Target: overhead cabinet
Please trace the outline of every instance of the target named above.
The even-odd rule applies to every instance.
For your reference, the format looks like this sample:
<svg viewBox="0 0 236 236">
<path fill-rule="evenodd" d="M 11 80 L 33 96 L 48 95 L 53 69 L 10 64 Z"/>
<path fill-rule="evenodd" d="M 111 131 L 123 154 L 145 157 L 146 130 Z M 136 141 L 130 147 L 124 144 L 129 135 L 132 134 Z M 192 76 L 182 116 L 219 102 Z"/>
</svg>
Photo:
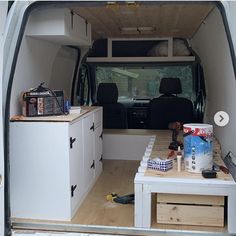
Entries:
<svg viewBox="0 0 236 236">
<path fill-rule="evenodd" d="M 10 149 L 11 193 L 11 213 L 13 218 L 20 218 L 50 220 L 71 220 L 89 191 L 90 191 L 99 175 L 102 173 L 102 163 L 99 159 L 99 166 L 97 160 L 102 154 L 102 140 L 100 136 L 102 133 L 102 122 L 99 126 L 99 137 L 95 130 L 95 124 L 97 124 L 97 117 L 102 120 L 102 108 L 97 107 L 81 116 L 77 117 L 74 113 L 66 117 L 67 121 L 56 120 L 60 118 L 55 117 L 55 120 L 43 120 L 43 117 L 39 119 L 31 118 L 28 120 L 11 122 L 10 127 L 10 133 L 11 145 Z"/>
<path fill-rule="evenodd" d="M 50 9 L 42 11 L 39 10 L 34 12 L 30 17 L 28 24 L 26 35 L 42 39 L 63 45 L 87 46 L 91 46 L 91 24 L 81 17 L 69 9 Z"/>
</svg>

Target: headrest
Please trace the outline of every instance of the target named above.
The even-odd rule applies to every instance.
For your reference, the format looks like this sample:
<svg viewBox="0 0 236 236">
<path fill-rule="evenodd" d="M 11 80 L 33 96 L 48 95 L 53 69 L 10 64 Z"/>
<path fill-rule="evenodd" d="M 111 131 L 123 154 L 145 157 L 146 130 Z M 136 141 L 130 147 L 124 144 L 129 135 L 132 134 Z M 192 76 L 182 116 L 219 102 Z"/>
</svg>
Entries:
<svg viewBox="0 0 236 236">
<path fill-rule="evenodd" d="M 162 94 L 170 95 L 173 94 L 181 94 L 182 92 L 182 88 L 181 83 L 179 78 L 162 78 L 161 82 L 160 83 L 159 92 Z"/>
<path fill-rule="evenodd" d="M 98 87 L 97 94 L 97 102 L 100 104 L 110 104 L 117 103 L 118 97 L 118 91 L 117 87 L 115 83 L 100 83 Z"/>
</svg>

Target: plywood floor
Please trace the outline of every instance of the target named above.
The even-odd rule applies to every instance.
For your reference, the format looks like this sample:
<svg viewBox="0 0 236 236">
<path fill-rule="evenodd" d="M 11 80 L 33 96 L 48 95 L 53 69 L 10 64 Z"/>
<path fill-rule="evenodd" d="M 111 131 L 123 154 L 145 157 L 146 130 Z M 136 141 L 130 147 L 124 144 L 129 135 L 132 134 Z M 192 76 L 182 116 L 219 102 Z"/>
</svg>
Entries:
<svg viewBox="0 0 236 236">
<path fill-rule="evenodd" d="M 109 202 L 105 199 L 106 195 L 112 192 L 115 192 L 119 195 L 124 195 L 134 193 L 134 178 L 137 171 L 139 165 L 139 161 L 104 160 L 103 171 L 101 175 L 91 191 L 77 212 L 73 219 L 71 223 L 75 224 L 98 225 L 115 226 L 134 227 L 134 205 L 129 204 L 125 205 Z"/>
<path fill-rule="evenodd" d="M 71 224 L 94 225 L 108 226 L 129 227 L 134 227 L 134 205 L 125 205 L 109 202 L 105 199 L 106 195 L 112 192 L 116 192 L 120 195 L 126 195 L 134 192 L 134 180 L 135 174 L 139 165 L 139 161 L 110 160 L 104 160 L 104 168 L 101 175 L 74 217 L 71 222 L 63 222 L 64 224 Z M 166 230 L 185 230 L 217 232 L 227 233 L 227 226 L 223 227 L 186 226 L 180 225 L 156 224 L 156 215 L 155 204 L 153 204 L 152 211 L 152 228 L 156 228 Z M 29 219 L 11 219 L 16 223 L 55 223 L 60 224 L 62 222 L 56 221 L 31 220 Z M 153 202 L 155 202 L 155 195 L 153 195 Z"/>
</svg>

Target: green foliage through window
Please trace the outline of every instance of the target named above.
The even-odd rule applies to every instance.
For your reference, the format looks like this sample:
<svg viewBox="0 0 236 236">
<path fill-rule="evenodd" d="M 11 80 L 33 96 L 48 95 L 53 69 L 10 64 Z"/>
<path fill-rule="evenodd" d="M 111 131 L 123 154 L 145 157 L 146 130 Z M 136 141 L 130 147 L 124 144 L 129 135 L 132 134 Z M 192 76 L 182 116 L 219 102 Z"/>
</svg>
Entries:
<svg viewBox="0 0 236 236">
<path fill-rule="evenodd" d="M 111 82 L 116 83 L 118 88 L 119 94 L 119 100 L 144 99 L 151 99 L 160 96 L 159 91 L 160 82 L 162 78 L 167 77 L 176 77 L 180 78 L 182 84 L 182 88 L 183 92 L 179 96 L 187 98 L 193 101 L 193 82 L 192 65 L 179 65 L 175 66 L 169 66 L 147 67 L 136 66 L 134 67 L 124 67 L 118 66 L 112 67 L 108 67 L 96 66 L 96 81 L 97 85 L 100 83 L 106 83 Z"/>
</svg>

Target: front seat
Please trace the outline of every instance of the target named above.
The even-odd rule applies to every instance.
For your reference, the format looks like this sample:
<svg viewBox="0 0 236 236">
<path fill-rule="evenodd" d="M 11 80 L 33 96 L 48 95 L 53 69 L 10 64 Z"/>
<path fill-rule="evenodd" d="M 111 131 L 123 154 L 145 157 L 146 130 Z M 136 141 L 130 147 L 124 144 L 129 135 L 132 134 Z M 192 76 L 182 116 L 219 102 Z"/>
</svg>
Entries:
<svg viewBox="0 0 236 236">
<path fill-rule="evenodd" d="M 185 98 L 177 97 L 177 94 L 182 94 L 182 88 L 181 83 L 179 78 L 163 78 L 161 81 L 159 91 L 162 95 L 159 97 L 151 100 L 149 106 L 149 121 L 148 127 L 151 129 L 168 129 L 168 123 L 178 121 L 182 123 L 190 123 L 194 121 L 193 116 L 193 105 L 191 101 Z"/>
<path fill-rule="evenodd" d="M 98 87 L 97 94 L 97 101 L 96 105 L 98 106 L 102 106 L 103 108 L 103 128 L 112 129 L 122 129 L 127 128 L 127 123 L 126 112 L 125 108 L 123 104 L 117 102 L 118 100 L 118 91 L 117 87 L 115 83 L 100 83 Z"/>
</svg>

